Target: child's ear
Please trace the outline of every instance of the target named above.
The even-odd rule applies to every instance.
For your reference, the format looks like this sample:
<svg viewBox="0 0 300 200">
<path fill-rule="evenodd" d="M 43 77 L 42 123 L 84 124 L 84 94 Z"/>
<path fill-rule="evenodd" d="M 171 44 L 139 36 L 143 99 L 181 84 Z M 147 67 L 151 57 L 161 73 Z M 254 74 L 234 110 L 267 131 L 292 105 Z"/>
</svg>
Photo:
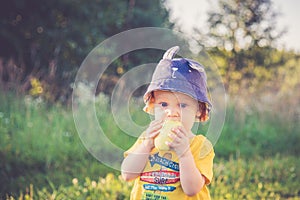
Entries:
<svg viewBox="0 0 300 200">
<path fill-rule="evenodd" d="M 200 118 L 201 116 L 201 112 L 199 108 L 196 113 L 196 118 Z"/>
<path fill-rule="evenodd" d="M 149 114 L 154 114 L 154 104 L 155 100 L 154 97 L 151 97 L 147 103 L 146 108 L 146 112 L 151 113 Z"/>
</svg>

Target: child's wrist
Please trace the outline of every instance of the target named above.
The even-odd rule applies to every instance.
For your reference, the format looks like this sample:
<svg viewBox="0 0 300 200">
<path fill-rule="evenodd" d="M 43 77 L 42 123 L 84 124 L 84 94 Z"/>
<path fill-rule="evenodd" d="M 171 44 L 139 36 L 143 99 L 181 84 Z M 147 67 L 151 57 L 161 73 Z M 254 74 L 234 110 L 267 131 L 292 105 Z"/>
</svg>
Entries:
<svg viewBox="0 0 300 200">
<path fill-rule="evenodd" d="M 180 155 L 179 154 L 179 159 L 183 159 L 187 158 L 192 157 L 192 153 L 191 153 L 190 149 L 188 149 L 185 151 Z"/>
<path fill-rule="evenodd" d="M 150 141 L 146 141 L 150 139 L 146 139 L 144 140 L 143 140 L 142 144 L 145 150 L 145 151 L 150 153 L 154 146 L 153 145 L 152 146 Z"/>
</svg>

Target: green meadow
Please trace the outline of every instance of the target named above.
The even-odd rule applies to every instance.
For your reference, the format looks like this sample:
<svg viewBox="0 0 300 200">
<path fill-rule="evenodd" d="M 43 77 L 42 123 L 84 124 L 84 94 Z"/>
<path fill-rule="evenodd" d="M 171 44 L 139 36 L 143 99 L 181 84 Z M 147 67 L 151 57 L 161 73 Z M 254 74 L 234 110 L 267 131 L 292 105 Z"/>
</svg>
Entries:
<svg viewBox="0 0 300 200">
<path fill-rule="evenodd" d="M 27 96 L 23 97 L 14 95 L 0 95 L 0 180 L 0 194 L 3 199 L 128 199 L 133 182 L 126 183 L 120 177 L 120 172 L 104 165 L 91 155 L 81 142 L 74 123 L 72 109 L 64 107 L 58 104 L 48 105 L 38 98 L 34 98 Z M 299 199 L 300 193 L 299 183 L 300 179 L 300 161 L 298 157 L 300 150 L 299 142 L 300 138 L 300 122 L 287 117 L 288 113 L 280 112 L 280 116 L 277 109 L 262 111 L 249 104 L 248 111 L 243 110 L 236 104 L 228 103 L 225 122 L 222 133 L 214 147 L 216 155 L 214 169 L 214 178 L 209 187 L 213 199 Z M 126 149 L 136 140 L 130 136 L 121 131 L 115 123 L 110 111 L 108 98 L 103 95 L 99 95 L 96 104 L 96 112 L 102 127 L 108 138 L 121 148 Z M 150 120 L 146 113 L 140 112 L 141 108 L 130 109 L 133 121 L 139 124 L 146 125 Z M 201 124 L 197 134 L 205 133 L 209 124 Z"/>
</svg>

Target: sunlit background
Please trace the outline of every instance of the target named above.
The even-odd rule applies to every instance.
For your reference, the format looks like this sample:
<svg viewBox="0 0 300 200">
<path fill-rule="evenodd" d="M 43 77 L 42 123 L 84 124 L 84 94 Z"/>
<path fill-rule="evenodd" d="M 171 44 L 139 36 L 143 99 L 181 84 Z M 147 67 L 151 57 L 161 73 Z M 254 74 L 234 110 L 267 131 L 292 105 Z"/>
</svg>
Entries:
<svg viewBox="0 0 300 200">
<path fill-rule="evenodd" d="M 160 49 L 142 49 L 126 53 L 113 61 L 99 79 L 99 83 L 93 85 L 87 80 L 74 85 L 76 75 L 83 61 L 92 50 L 103 41 L 121 32 L 142 27 L 159 27 L 182 32 L 185 36 L 172 41 L 183 47 L 180 53 L 187 55 L 197 52 L 193 57 L 204 65 L 209 72 L 212 65 L 217 67 L 226 90 L 227 106 L 225 123 L 220 137 L 215 145 L 214 176 L 212 183 L 208 187 L 213 199 L 300 199 L 300 122 L 300 38 L 300 0 L 294 0 L 183 0 L 153 0 L 149 1 L 135 0 L 49 0 L 3 0 L 0 6 L 0 199 L 129 199 L 132 182 L 127 183 L 120 178 L 120 172 L 110 168 L 90 155 L 92 150 L 84 147 L 74 123 L 72 105 L 72 95 L 78 95 L 83 102 L 73 102 L 74 110 L 81 103 L 89 105 L 95 102 L 95 112 L 106 137 L 115 145 L 125 151 L 135 142 L 137 133 L 129 134 L 121 130 L 112 114 L 111 101 L 113 92 L 119 80 L 129 71 L 140 65 L 159 62 L 164 52 Z M 134 91 L 129 102 L 123 102 L 129 112 L 133 123 L 146 126 L 152 119 L 142 111 L 144 105 L 142 96 L 146 89 L 145 85 Z M 112 46 L 96 53 L 102 56 L 93 60 L 95 69 L 103 67 L 117 49 Z M 102 146 L 92 137 L 93 147 L 99 150 L 105 149 L 105 155 L 113 157 L 115 152 Z M 198 123 L 200 128 L 192 129 L 197 134 L 205 134 L 210 123 Z M 208 85 L 212 89 L 217 85 L 208 73 Z M 89 133 L 94 128 L 89 126 L 89 119 L 79 115 L 87 121 L 85 132 Z M 169 37 L 163 37 L 159 41 L 171 42 Z M 204 51 L 210 59 L 205 59 L 201 56 Z M 72 94 L 75 87 L 78 93 Z"/>
<path fill-rule="evenodd" d="M 208 1 L 204 0 L 190 0 L 182 1 L 170 0 L 166 0 L 166 7 L 170 9 L 170 16 L 171 21 L 175 22 L 178 28 L 182 29 L 185 33 L 189 34 L 193 33 L 193 28 L 207 29 L 207 12 L 213 10 L 217 5 L 217 1 L 215 0 Z M 300 52 L 300 41 L 299 37 L 300 33 L 299 21 L 300 15 L 298 8 L 300 7 L 300 1 L 296 0 L 273 0 L 273 7 L 279 14 L 277 22 L 277 26 L 280 28 L 284 28 L 287 32 L 282 37 L 278 43 L 278 47 L 296 50 L 296 51 Z"/>
</svg>

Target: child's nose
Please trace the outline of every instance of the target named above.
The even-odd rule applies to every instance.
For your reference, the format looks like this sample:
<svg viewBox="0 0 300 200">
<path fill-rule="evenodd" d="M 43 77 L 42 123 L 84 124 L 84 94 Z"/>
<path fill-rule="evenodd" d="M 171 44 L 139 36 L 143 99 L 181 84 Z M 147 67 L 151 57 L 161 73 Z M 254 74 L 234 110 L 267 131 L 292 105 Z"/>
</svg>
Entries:
<svg viewBox="0 0 300 200">
<path fill-rule="evenodd" d="M 181 112 L 176 108 L 170 108 L 165 110 L 167 117 L 178 117 L 179 116 L 179 112 Z"/>
</svg>

